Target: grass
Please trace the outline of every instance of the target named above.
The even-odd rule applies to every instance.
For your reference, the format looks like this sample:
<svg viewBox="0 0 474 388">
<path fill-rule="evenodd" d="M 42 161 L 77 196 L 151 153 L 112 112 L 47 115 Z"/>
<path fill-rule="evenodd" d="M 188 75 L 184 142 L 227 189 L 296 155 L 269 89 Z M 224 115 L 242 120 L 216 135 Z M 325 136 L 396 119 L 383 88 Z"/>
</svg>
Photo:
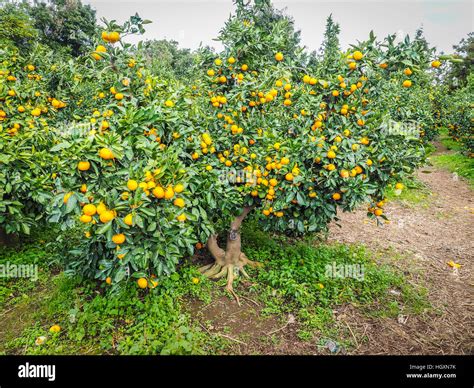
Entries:
<svg viewBox="0 0 474 388">
<path fill-rule="evenodd" d="M 199 300 L 208 303 L 221 292 L 222 282 L 215 283 L 201 277 L 195 267 L 185 265 L 176 273 L 160 281 L 156 289 L 141 291 L 133 281 L 117 293 L 111 294 L 106 285 L 67 276 L 49 263 L 61 249 L 50 235 L 36 237 L 17 250 L 3 250 L 2 259 L 19 263 L 32 262 L 39 266 L 41 275 L 34 285 L 24 279 L 2 280 L 2 304 L 0 338 L 0 354 L 208 354 L 225 353 L 230 343 L 223 338 L 201 330 L 200 323 L 189 314 L 188 301 Z M 298 337 L 302 340 L 311 340 L 317 335 L 324 338 L 336 338 L 340 345 L 347 347 L 351 344 L 335 321 L 333 309 L 350 303 L 363 313 L 372 316 L 395 317 L 402 311 L 422 313 L 428 306 L 423 289 L 416 289 L 409 285 L 402 274 L 387 266 L 378 265 L 370 253 L 363 247 L 355 246 L 314 244 L 311 239 L 295 240 L 279 236 L 270 236 L 250 224 L 244 229 L 243 242 L 248 256 L 265 264 L 264 268 L 253 272 L 256 281 L 248 292 L 257 294 L 263 306 L 263 315 L 274 315 L 282 320 L 291 312 L 299 322 Z M 364 279 L 331 277 L 328 268 L 333 265 L 362 266 Z M 58 323 L 62 329 L 58 334 L 49 333 L 49 327 Z M 46 337 L 45 343 L 39 346 L 34 343 L 38 337 Z M 246 291 L 236 281 L 236 290 L 241 293 Z M 202 281 L 193 285 L 192 277 L 199 277 Z M 389 292 L 394 289 L 399 290 L 399 296 Z M 19 315 L 22 323 L 18 324 Z"/>
<path fill-rule="evenodd" d="M 429 306 L 424 288 L 415 288 L 407 282 L 402 273 L 387 265 L 379 265 L 370 252 L 361 246 L 348 246 L 339 244 L 329 245 L 321 244 L 317 246 L 280 237 L 268 238 L 268 235 L 248 226 L 243 235 L 246 254 L 251 258 L 265 263 L 265 269 L 258 272 L 254 291 L 265 305 L 263 313 L 280 315 L 291 312 L 296 314 L 302 324 L 298 335 L 302 339 L 311 339 L 317 334 L 328 337 L 335 337 L 339 335 L 332 311 L 338 306 L 349 304 L 355 306 L 363 313 L 370 316 L 387 317 L 395 317 L 403 311 L 418 314 L 424 312 Z M 355 276 L 342 278 L 333 276 L 334 271 L 344 267 L 353 269 L 353 275 L 363 273 L 363 278 Z M 395 289 L 400 293 L 391 293 Z"/>
<path fill-rule="evenodd" d="M 468 182 L 471 189 L 474 189 L 474 158 L 470 158 L 462 154 L 458 153 L 454 153 L 450 154 L 444 154 L 434 155 L 430 157 L 431 162 L 437 167 L 446 169 L 453 173 L 455 173 L 459 176 L 464 177 Z"/>
<path fill-rule="evenodd" d="M 395 200 L 400 201 L 409 206 L 421 206 L 426 208 L 429 206 L 431 193 L 430 189 L 421 181 L 414 177 L 410 177 L 403 180 L 402 182 L 405 187 L 401 194 L 397 195 L 395 192 L 394 188 L 391 188 L 387 191 L 386 196 L 389 201 L 393 201 Z"/>
<path fill-rule="evenodd" d="M 224 346 L 221 342 L 205 333 L 182 307 L 182 299 L 191 297 L 209 302 L 211 283 L 206 281 L 195 285 L 191 279 L 200 276 L 195 268 L 188 266 L 182 267 L 180 271 L 161 281 L 157 288 L 141 292 L 133 281 L 117 293 L 109 294 L 106 284 L 98 287 L 97 283 L 67 276 L 49 263 L 58 252 L 52 235 L 45 235 L 24 243 L 21 248 L 2 250 L 1 261 L 20 264 L 33 263 L 39 267 L 39 277 L 36 282 L 26 279 L 0 279 L 1 311 L 0 352 L 6 354 L 204 354 Z M 49 329 L 54 323 L 62 326 L 59 334 L 50 333 Z M 39 346 L 34 343 L 38 337 L 46 337 L 44 344 Z M 22 323 L 17 322 L 20 316 Z"/>
<path fill-rule="evenodd" d="M 455 173 L 459 176 L 464 177 L 468 182 L 471 188 L 474 189 L 474 158 L 471 158 L 464 154 L 461 145 L 450 137 L 446 129 L 443 129 L 440 133 L 440 142 L 449 150 L 455 151 L 456 152 L 433 155 L 430 156 L 430 161 L 437 167 L 446 169 L 453 173 Z"/>
</svg>

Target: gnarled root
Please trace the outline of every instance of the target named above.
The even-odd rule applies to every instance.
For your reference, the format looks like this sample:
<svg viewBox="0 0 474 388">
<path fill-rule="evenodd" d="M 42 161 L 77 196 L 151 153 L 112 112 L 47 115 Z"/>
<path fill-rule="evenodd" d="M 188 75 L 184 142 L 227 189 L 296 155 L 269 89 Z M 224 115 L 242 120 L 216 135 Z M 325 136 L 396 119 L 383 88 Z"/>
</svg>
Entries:
<svg viewBox="0 0 474 388">
<path fill-rule="evenodd" d="M 234 273 L 234 269 L 238 269 L 245 277 L 249 278 L 248 273 L 244 270 L 244 266 L 248 265 L 254 268 L 263 267 L 261 263 L 249 260 L 245 254 L 241 252 L 241 244 L 240 227 L 242 222 L 252 208 L 250 207 L 245 207 L 240 215 L 232 221 L 225 251 L 217 245 L 217 235 L 211 235 L 206 244 L 209 251 L 215 260 L 214 264 L 209 264 L 202 267 L 200 269 L 204 276 L 213 279 L 217 279 L 227 275 L 227 281 L 226 290 L 230 292 L 234 297 L 240 306 L 240 301 L 233 289 Z"/>
</svg>

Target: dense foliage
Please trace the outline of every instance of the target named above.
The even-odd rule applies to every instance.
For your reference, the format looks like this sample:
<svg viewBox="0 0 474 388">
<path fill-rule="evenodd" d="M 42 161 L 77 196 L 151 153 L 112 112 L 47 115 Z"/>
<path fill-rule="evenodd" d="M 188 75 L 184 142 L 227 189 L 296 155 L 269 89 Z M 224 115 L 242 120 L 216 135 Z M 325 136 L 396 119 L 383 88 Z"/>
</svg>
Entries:
<svg viewBox="0 0 474 388">
<path fill-rule="evenodd" d="M 172 41 L 133 46 L 124 42 L 124 36 L 142 31 L 148 22 L 136 15 L 123 25 L 108 21 L 100 32 L 88 27 L 72 41 L 64 40 L 59 32 L 49 28 L 55 42 L 72 50 L 54 56 L 50 47 L 34 39 L 39 30 L 57 20 L 49 12 L 61 13 L 68 3 L 57 1 L 41 8 L 43 17 L 31 23 L 25 14 L 1 14 L 2 20 L 9 19 L 9 31 L 0 37 L 10 40 L 0 51 L 0 224 L 8 232 L 28 232 L 30 225 L 46 215 L 50 222 L 60 223 L 64 233 L 82 233 L 84 237 L 68 258 L 69 270 L 116 285 L 132 276 L 141 288 L 156 286 L 156 278 L 173 272 L 179 260 L 216 233 L 224 232 L 244 207 L 250 209 L 263 228 L 297 235 L 324 229 L 339 211 L 349 211 L 368 201 L 368 217 L 384 218 L 385 191 L 392 185 L 401 192 L 401 181 L 425 160 L 424 144 L 435 136 L 436 71 L 441 65 L 420 33 L 397 43 L 392 35 L 379 42 L 373 34 L 344 53 L 338 49 L 337 28 L 330 19 L 326 35 L 326 51 L 320 58 L 309 54 L 299 45 L 299 33 L 294 30 L 293 21 L 264 0 L 250 6 L 237 1 L 236 15 L 231 16 L 218 36 L 225 49 L 219 55 L 207 49 L 194 53 L 178 49 Z M 77 17 L 67 20 L 84 26 L 92 24 L 93 14 L 88 8 L 79 7 Z M 472 83 L 455 112 L 466 116 L 465 102 L 472 94 Z M 470 128 L 472 118 L 454 121 Z M 153 59 L 158 51 L 163 61 Z M 80 55 L 91 43 L 93 48 Z M 26 40 L 31 47 L 23 49 Z"/>
</svg>

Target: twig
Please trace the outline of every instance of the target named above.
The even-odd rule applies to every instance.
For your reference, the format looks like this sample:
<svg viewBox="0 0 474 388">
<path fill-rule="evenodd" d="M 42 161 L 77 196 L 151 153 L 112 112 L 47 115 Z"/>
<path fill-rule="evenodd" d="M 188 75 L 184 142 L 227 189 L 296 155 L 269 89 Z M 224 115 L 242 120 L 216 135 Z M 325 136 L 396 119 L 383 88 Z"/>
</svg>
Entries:
<svg viewBox="0 0 474 388">
<path fill-rule="evenodd" d="M 247 344 L 241 341 L 227 335 L 220 333 L 213 333 L 208 330 L 204 325 L 200 323 L 200 325 L 209 335 L 214 336 L 220 336 L 228 339 L 241 344 L 247 346 Z"/>
<path fill-rule="evenodd" d="M 347 322 L 348 321 L 344 321 L 344 322 L 348 328 L 351 334 L 355 341 L 357 347 L 355 348 L 359 348 L 359 345 L 355 335 L 354 334 L 351 328 Z"/>
<path fill-rule="evenodd" d="M 257 302 L 252 299 L 242 295 L 240 295 L 240 297 L 253 303 L 258 307 L 260 307 L 260 306 Z"/>
<path fill-rule="evenodd" d="M 216 333 L 214 334 L 228 339 L 241 344 L 247 346 L 247 344 L 241 341 L 224 334 L 218 333 Z"/>
<path fill-rule="evenodd" d="M 272 331 L 268 333 L 266 333 L 267 336 L 271 336 L 271 335 L 276 333 L 286 328 L 289 324 L 289 322 L 287 322 L 284 326 L 278 329 Z"/>
</svg>

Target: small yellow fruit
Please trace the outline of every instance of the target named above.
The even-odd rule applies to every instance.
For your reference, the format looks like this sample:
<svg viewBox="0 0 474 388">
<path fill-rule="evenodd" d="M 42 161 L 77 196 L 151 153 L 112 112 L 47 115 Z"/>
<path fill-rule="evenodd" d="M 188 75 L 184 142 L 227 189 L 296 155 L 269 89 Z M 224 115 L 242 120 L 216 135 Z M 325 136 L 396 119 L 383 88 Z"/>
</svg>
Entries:
<svg viewBox="0 0 474 388">
<path fill-rule="evenodd" d="M 120 245 L 118 244 L 122 244 L 126 241 L 126 237 L 125 235 L 121 233 L 122 234 L 116 234 L 112 236 L 112 240 L 115 244 Z"/>
<path fill-rule="evenodd" d="M 127 188 L 131 191 L 135 191 L 138 187 L 138 182 L 135 180 L 129 180 L 127 183 Z"/>
<path fill-rule="evenodd" d="M 78 162 L 78 170 L 82 171 L 86 171 L 90 169 L 90 162 L 86 161 L 82 161 Z"/>
<path fill-rule="evenodd" d="M 100 157 L 105 160 L 110 160 L 114 158 L 113 152 L 110 149 L 106 148 L 102 148 L 101 150 L 100 148 L 99 155 Z"/>
<path fill-rule="evenodd" d="M 96 214 L 97 210 L 95 205 L 91 204 L 88 204 L 84 206 L 83 210 L 83 214 L 90 216 L 92 216 Z"/>
<path fill-rule="evenodd" d="M 281 52 L 277 52 L 275 55 L 275 60 L 278 61 L 282 61 L 284 58 L 283 54 Z"/>
<path fill-rule="evenodd" d="M 168 200 L 174 197 L 175 194 L 173 189 L 170 185 L 169 187 L 167 187 L 164 193 L 164 198 Z"/>
<path fill-rule="evenodd" d="M 61 331 L 61 327 L 60 326 L 56 324 L 56 325 L 51 326 L 49 330 L 52 333 L 59 333 Z"/>
<path fill-rule="evenodd" d="M 92 217 L 88 215 L 83 215 L 80 217 L 80 221 L 84 223 L 88 223 L 92 221 Z"/>
<path fill-rule="evenodd" d="M 362 59 L 363 57 L 363 53 L 359 51 L 355 51 L 353 54 L 353 59 L 357 61 Z"/>
<path fill-rule="evenodd" d="M 145 278 L 141 278 L 137 280 L 138 287 L 142 289 L 143 289 L 147 288 L 148 284 L 148 282 Z"/>
<path fill-rule="evenodd" d="M 127 214 L 129 215 L 125 216 L 123 220 L 126 225 L 131 226 L 133 225 L 133 215 L 131 214 Z"/>
<path fill-rule="evenodd" d="M 173 203 L 176 206 L 182 208 L 185 206 L 185 201 L 181 198 L 176 198 Z"/>
<path fill-rule="evenodd" d="M 178 184 L 174 187 L 174 192 L 176 193 L 180 193 L 184 191 L 184 185 L 180 183 Z"/>
<path fill-rule="evenodd" d="M 113 212 L 109 210 L 105 210 L 102 214 L 101 213 L 99 218 L 101 222 L 105 223 L 109 222 L 115 218 L 115 216 Z"/>
</svg>

